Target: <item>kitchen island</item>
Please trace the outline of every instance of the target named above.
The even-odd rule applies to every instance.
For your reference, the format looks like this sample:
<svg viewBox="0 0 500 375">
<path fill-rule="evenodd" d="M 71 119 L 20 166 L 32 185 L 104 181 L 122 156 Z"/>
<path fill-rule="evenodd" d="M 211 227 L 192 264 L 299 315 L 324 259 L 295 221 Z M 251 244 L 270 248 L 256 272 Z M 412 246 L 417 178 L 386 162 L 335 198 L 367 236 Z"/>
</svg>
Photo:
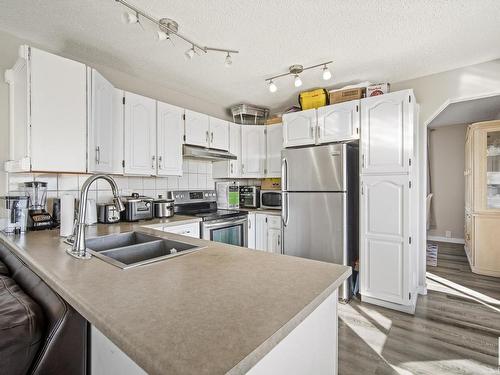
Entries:
<svg viewBox="0 0 500 375">
<path fill-rule="evenodd" d="M 198 220 L 191 217 L 174 216 L 173 218 L 136 223 L 100 224 L 87 228 L 87 238 L 114 233 L 136 230 L 156 236 L 189 243 L 204 247 L 199 251 L 123 271 L 95 257 L 89 260 L 78 260 L 66 254 L 67 245 L 61 239 L 57 230 L 32 232 L 19 236 L 0 235 L 0 240 L 82 315 L 92 326 L 92 355 L 91 365 L 93 374 L 119 372 L 125 374 L 229 374 L 302 373 L 306 369 L 316 374 L 336 373 L 337 351 L 337 288 L 352 273 L 349 267 L 268 253 L 167 233 L 143 226 L 161 223 L 167 226 Z"/>
</svg>

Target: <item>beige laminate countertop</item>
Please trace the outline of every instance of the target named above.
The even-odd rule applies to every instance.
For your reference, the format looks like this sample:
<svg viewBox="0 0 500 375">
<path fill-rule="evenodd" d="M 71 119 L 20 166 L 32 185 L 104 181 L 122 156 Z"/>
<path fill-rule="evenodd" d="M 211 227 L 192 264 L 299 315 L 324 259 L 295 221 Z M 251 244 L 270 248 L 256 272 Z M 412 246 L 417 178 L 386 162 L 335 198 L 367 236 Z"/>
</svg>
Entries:
<svg viewBox="0 0 500 375">
<path fill-rule="evenodd" d="M 78 260 L 64 253 L 69 245 L 64 244 L 57 230 L 32 232 L 19 236 L 0 235 L 0 241 L 8 246 L 49 285 L 149 374 L 241 374 L 246 372 L 265 355 L 305 318 L 352 273 L 349 267 L 264 252 L 182 236 L 141 227 L 162 222 L 168 225 L 194 222 L 192 217 L 174 216 L 174 218 L 135 223 L 99 224 L 88 228 L 86 237 L 136 230 L 167 238 L 205 246 L 199 251 L 132 269 L 122 270 L 94 257 L 89 260 Z"/>
</svg>

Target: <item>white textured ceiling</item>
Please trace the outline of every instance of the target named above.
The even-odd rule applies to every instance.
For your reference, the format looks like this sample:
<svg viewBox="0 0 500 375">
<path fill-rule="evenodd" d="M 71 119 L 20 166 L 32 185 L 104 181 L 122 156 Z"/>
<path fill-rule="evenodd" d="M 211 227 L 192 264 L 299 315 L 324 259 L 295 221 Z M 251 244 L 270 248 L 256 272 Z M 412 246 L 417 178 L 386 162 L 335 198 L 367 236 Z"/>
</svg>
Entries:
<svg viewBox="0 0 500 375">
<path fill-rule="evenodd" d="M 187 61 L 183 53 L 189 46 L 177 39 L 174 46 L 154 41 L 152 27 L 145 22 L 146 32 L 135 25 L 123 25 L 119 19 L 124 8 L 113 0 L 0 0 L 0 29 L 43 46 L 53 51 L 91 63 L 106 65 L 147 80 L 225 106 L 240 102 L 246 102 L 278 108 L 293 101 L 301 90 L 324 85 L 318 69 L 303 73 L 304 87 L 296 90 L 288 77 L 277 80 L 278 93 L 270 94 L 264 81 L 266 77 L 285 72 L 290 64 L 310 65 L 333 59 L 333 79 L 326 86 L 336 86 L 363 80 L 394 82 L 499 58 L 500 54 L 500 0 L 253 0 L 249 1 L 231 0 L 128 0 L 157 18 L 169 17 L 179 22 L 181 32 L 203 45 L 240 49 L 240 54 L 233 57 L 233 65 L 230 69 L 224 67 L 222 54 L 210 54 Z"/>
</svg>

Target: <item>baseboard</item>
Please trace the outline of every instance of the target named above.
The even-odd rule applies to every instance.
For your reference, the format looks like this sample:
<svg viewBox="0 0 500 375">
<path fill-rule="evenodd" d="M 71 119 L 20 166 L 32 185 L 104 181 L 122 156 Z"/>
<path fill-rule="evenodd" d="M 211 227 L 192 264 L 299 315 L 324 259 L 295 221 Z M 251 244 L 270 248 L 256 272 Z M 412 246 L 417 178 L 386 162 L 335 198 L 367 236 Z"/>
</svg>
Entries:
<svg viewBox="0 0 500 375">
<path fill-rule="evenodd" d="M 416 307 L 416 304 L 418 293 L 412 293 L 412 297 L 408 305 L 403 305 L 374 298 L 361 295 L 361 301 L 383 307 L 395 310 L 409 314 L 414 315 Z"/>
<path fill-rule="evenodd" d="M 464 239 L 460 238 L 452 238 L 437 236 L 427 236 L 427 240 L 439 242 L 453 243 L 458 244 L 465 244 L 465 243 Z"/>
</svg>

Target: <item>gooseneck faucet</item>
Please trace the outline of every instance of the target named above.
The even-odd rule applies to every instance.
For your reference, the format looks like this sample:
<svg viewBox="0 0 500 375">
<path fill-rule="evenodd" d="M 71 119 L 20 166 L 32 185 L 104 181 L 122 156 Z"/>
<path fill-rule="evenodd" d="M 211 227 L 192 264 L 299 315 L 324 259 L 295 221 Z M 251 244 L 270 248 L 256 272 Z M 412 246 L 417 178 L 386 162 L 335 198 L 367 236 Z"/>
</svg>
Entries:
<svg viewBox="0 0 500 375">
<path fill-rule="evenodd" d="M 73 229 L 74 236 L 74 240 L 71 248 L 66 251 L 73 256 L 80 259 L 90 259 L 91 255 L 86 251 L 85 236 L 85 226 L 88 192 L 91 184 L 98 179 L 106 180 L 111 185 L 113 196 L 113 202 L 116 208 L 119 212 L 124 211 L 125 207 L 119 196 L 118 187 L 114 179 L 110 176 L 103 174 L 97 174 L 91 176 L 86 180 L 81 189 L 78 218 L 75 221 L 74 231 Z"/>
</svg>

